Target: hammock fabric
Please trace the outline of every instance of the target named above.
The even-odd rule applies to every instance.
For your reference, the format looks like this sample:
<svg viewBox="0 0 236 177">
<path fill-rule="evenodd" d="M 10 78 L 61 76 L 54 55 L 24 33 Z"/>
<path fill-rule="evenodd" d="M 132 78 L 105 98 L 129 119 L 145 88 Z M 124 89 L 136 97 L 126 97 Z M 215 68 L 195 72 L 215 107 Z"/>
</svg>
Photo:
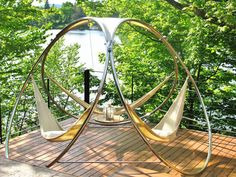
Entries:
<svg viewBox="0 0 236 177">
<path fill-rule="evenodd" d="M 89 106 L 82 115 L 77 120 L 68 130 L 64 130 L 59 124 L 48 108 L 47 104 L 45 102 L 33 78 L 32 77 L 33 88 L 36 101 L 36 103 L 38 114 L 39 121 L 41 133 L 44 138 L 49 141 L 56 142 L 60 141 L 59 142 L 63 141 L 72 140 L 76 134 L 80 129 L 83 123 L 87 120 L 89 111 L 90 111 L 90 107 Z"/>
<path fill-rule="evenodd" d="M 187 85 L 187 80 L 186 80 L 179 94 L 159 124 L 158 124 L 152 129 L 144 123 L 138 115 L 134 112 L 133 108 L 129 105 L 128 107 L 128 111 L 141 132 L 143 133 L 143 135 L 150 139 L 158 141 L 166 142 L 170 141 L 175 138 L 177 129 L 182 118 L 184 105 L 185 96 Z M 46 139 L 50 141 L 64 141 L 71 140 L 79 130 L 82 124 L 86 121 L 90 107 L 88 106 L 87 110 L 83 113 L 81 117 L 77 120 L 71 128 L 66 131 L 61 127 L 52 114 L 48 108 L 40 93 L 38 88 L 33 78 L 32 79 L 34 93 L 36 101 L 41 132 L 42 136 Z M 169 77 L 160 84 L 155 88 L 160 88 L 165 82 Z"/>
<path fill-rule="evenodd" d="M 134 109 L 141 106 L 142 105 L 147 101 L 158 91 L 162 88 L 165 83 L 169 81 L 169 80 L 173 75 L 172 73 L 171 75 L 165 78 L 165 80 L 158 85 L 153 89 L 134 102 L 130 105 L 133 109 Z M 58 87 L 74 100 L 82 106 L 87 109 L 89 108 L 90 104 L 87 103 L 66 89 L 61 85 L 54 79 L 48 75 L 47 74 L 48 79 L 58 86 Z M 126 112 L 123 106 L 119 108 L 115 108 L 115 110 L 114 114 L 116 115 L 120 115 Z M 98 108 L 96 108 L 94 112 L 94 113 L 101 114 L 105 114 Z"/>
<path fill-rule="evenodd" d="M 130 117 L 135 123 L 138 128 L 142 133 L 147 138 L 152 140 L 164 142 L 168 142 L 172 140 L 176 137 L 176 133 L 177 131 L 183 115 L 184 105 L 185 96 L 187 88 L 187 82 L 188 78 L 186 80 L 180 91 L 178 95 L 167 112 L 166 113 L 160 122 L 152 129 L 142 121 L 142 120 L 135 112 L 131 106 L 127 104 L 128 106 L 128 111 L 131 117 Z"/>
<path fill-rule="evenodd" d="M 66 89 L 61 85 L 54 79 L 52 78 L 48 75 L 47 74 L 48 79 L 58 86 L 58 87 L 70 97 L 75 101 L 85 108 L 86 109 L 88 109 L 90 106 L 91 105 L 81 99 L 75 95 L 71 93 L 71 92 Z M 102 110 L 101 112 L 97 107 L 94 111 L 94 113 L 101 114 L 103 114 Z"/>
<path fill-rule="evenodd" d="M 134 109 L 139 107 L 145 103 L 147 101 L 158 91 L 159 91 L 166 82 L 170 80 L 169 79 L 174 75 L 172 73 L 171 75 L 165 78 L 165 80 L 158 85 L 153 89 L 134 102 L 129 106 L 133 109 Z M 113 113 L 115 114 L 118 115 L 120 115 L 126 112 L 124 108 L 117 108 L 117 111 Z"/>
</svg>

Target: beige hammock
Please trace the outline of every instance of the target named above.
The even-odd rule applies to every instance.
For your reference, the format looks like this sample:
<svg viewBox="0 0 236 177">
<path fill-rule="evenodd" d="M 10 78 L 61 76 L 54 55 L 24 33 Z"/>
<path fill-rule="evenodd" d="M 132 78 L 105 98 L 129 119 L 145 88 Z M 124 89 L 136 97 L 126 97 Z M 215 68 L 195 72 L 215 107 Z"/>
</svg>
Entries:
<svg viewBox="0 0 236 177">
<path fill-rule="evenodd" d="M 39 90 L 32 76 L 32 79 L 34 94 L 36 102 L 36 105 L 38 113 L 39 122 L 40 126 L 41 134 L 46 140 L 55 142 L 56 141 L 63 141 L 72 140 L 77 133 L 81 128 L 85 121 L 87 120 L 89 111 L 90 111 L 90 107 L 88 107 L 82 115 L 77 120 L 68 130 L 64 130 L 60 125 L 56 119 L 54 117 L 48 108 L 48 107 L 39 91 Z"/>
<path fill-rule="evenodd" d="M 55 84 L 64 92 L 75 101 L 78 103 L 86 109 L 88 109 L 90 106 L 91 105 L 81 99 L 75 95 L 71 93 L 71 92 L 66 89 L 61 85 L 54 79 L 52 78 L 48 75 L 47 74 L 47 78 Z M 95 108 L 94 113 L 100 114 L 104 114 L 103 113 L 100 109 L 99 111 L 99 108 Z"/>
<path fill-rule="evenodd" d="M 172 73 L 170 76 L 166 77 L 164 81 L 163 81 L 159 84 L 153 89 L 147 93 L 137 100 L 133 102 L 130 106 L 134 109 L 141 106 L 142 105 L 152 97 L 156 92 L 160 90 L 165 83 L 169 81 L 169 80 L 173 75 Z M 48 79 L 58 86 L 62 91 L 63 91 L 75 101 L 85 108 L 88 109 L 90 105 L 75 95 L 71 93 L 61 85 L 54 79 L 47 75 Z M 124 108 L 125 107 L 118 107 L 120 108 L 116 108 L 114 114 L 116 115 L 120 115 L 126 112 Z M 97 114 L 105 114 L 98 108 L 96 108 L 94 112 Z"/>
<path fill-rule="evenodd" d="M 177 129 L 182 118 L 184 103 L 185 96 L 187 85 L 187 79 L 185 82 L 179 94 L 163 118 L 158 125 L 157 125 L 152 129 L 143 122 L 139 116 L 135 113 L 133 109 L 139 106 L 149 99 L 154 94 L 168 81 L 171 76 L 168 76 L 165 80 L 152 90 L 136 101 L 132 104 L 128 106 L 128 112 L 130 113 L 131 117 L 134 121 L 140 130 L 147 138 L 160 141 L 169 141 L 175 138 Z M 90 107 L 90 105 L 86 103 L 82 100 L 72 94 L 61 86 L 52 78 L 47 77 L 57 85 L 65 92 L 70 96 L 80 103 L 84 105 L 85 108 L 87 108 L 85 112 L 81 116 L 74 124 L 71 128 L 66 131 L 61 127 L 52 114 L 48 108 L 40 93 L 38 88 L 33 78 L 32 79 L 33 86 L 36 103 L 37 107 L 40 126 L 42 136 L 46 139 L 52 141 L 64 141 L 73 139 L 74 135 L 78 132 L 82 124 L 86 121 L 87 117 Z M 118 111 L 123 113 L 123 110 Z"/>
<path fill-rule="evenodd" d="M 174 101 L 171 106 L 162 119 L 155 127 L 151 129 L 148 125 L 145 124 L 142 120 L 135 112 L 131 106 L 127 104 L 128 108 L 127 110 L 129 113 L 130 117 L 135 123 L 137 127 L 145 137 L 152 140 L 164 142 L 168 142 L 172 140 L 176 137 L 176 133 L 177 131 L 183 115 L 185 97 L 188 83 L 188 78 L 187 78 L 178 95 Z"/>
<path fill-rule="evenodd" d="M 133 102 L 133 103 L 129 106 L 133 109 L 137 108 L 144 104 L 147 101 L 158 91 L 159 91 L 166 82 L 170 80 L 169 79 L 174 75 L 172 72 L 172 74 L 164 79 L 164 81 L 163 81 L 153 89 L 147 93 L 137 100 Z M 121 108 L 117 108 L 117 111 L 113 112 L 115 113 L 113 114 L 120 115 L 126 112 L 126 111 L 122 106 Z"/>
</svg>

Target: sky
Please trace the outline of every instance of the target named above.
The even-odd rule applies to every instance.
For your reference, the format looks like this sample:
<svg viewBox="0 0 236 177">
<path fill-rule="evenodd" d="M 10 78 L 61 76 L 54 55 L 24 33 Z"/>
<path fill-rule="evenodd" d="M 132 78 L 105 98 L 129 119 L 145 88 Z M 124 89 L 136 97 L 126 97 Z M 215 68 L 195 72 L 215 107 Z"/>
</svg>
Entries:
<svg viewBox="0 0 236 177">
<path fill-rule="evenodd" d="M 76 0 L 49 0 L 49 3 L 52 4 L 61 4 L 65 2 L 68 2 L 75 3 Z"/>
<path fill-rule="evenodd" d="M 49 0 L 49 4 L 61 4 L 65 2 L 69 2 L 74 3 L 77 1 L 75 0 Z M 45 1 L 43 1 L 40 3 L 36 0 L 34 0 L 33 5 L 37 5 L 35 6 L 41 5 L 45 3 Z"/>
</svg>

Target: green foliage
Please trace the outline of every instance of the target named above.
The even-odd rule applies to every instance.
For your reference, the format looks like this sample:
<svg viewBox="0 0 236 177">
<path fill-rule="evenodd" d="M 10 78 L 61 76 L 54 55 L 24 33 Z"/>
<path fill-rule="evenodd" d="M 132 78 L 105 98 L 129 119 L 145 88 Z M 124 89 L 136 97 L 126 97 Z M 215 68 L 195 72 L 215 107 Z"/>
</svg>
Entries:
<svg viewBox="0 0 236 177">
<path fill-rule="evenodd" d="M 78 65 L 79 59 L 79 47 L 77 44 L 68 46 L 64 46 L 64 39 L 61 39 L 54 45 L 48 54 L 45 65 L 45 72 L 60 83 L 64 88 L 68 89 L 71 93 L 77 94 L 83 92 L 83 65 Z M 18 131 L 30 129 L 34 129 L 38 127 L 38 123 L 37 112 L 36 108 L 35 99 L 33 95 L 32 85 L 30 83 L 23 95 L 17 110 L 16 115 L 14 119 L 13 128 L 14 129 L 13 133 Z M 77 115 L 81 112 L 81 107 L 77 103 L 71 99 L 63 92 L 52 82 L 49 82 L 49 91 L 59 106 L 73 114 Z M 36 69 L 34 73 L 34 77 L 42 95 L 43 95 L 45 102 L 47 102 L 48 98 L 46 93 L 42 86 L 41 73 L 41 66 L 39 65 Z M 51 110 L 56 118 L 65 116 L 65 114 L 53 104 L 51 102 Z M 48 81 L 46 77 L 45 78 L 46 85 Z"/>
<path fill-rule="evenodd" d="M 29 70 L 41 51 L 40 44 L 45 43 L 45 32 L 50 28 L 61 28 L 72 21 L 84 16 L 116 17 L 140 19 L 152 25 L 166 37 L 180 55 L 189 68 L 203 96 L 214 129 L 223 134 L 225 130 L 236 131 L 236 109 L 235 105 L 236 91 L 235 70 L 236 62 L 236 44 L 235 40 L 236 32 L 236 1 L 205 1 L 167 0 L 155 1 L 151 0 L 127 1 L 107 0 L 101 1 L 77 0 L 77 5 L 68 2 L 63 4 L 61 10 L 54 7 L 43 9 L 31 6 L 31 0 L 10 1 L 0 0 L 0 57 L 1 61 L 0 68 L 0 75 L 2 114 L 5 121 L 9 116 L 17 94 Z M 114 45 L 115 63 L 123 92 L 128 100 L 133 101 L 140 97 L 161 82 L 173 69 L 173 61 L 165 47 L 148 32 L 140 28 L 129 25 L 122 25 L 117 34 L 121 42 Z M 66 88 L 76 94 L 83 92 L 82 81 L 83 65 L 78 65 L 79 59 L 78 53 L 79 45 L 65 47 L 62 41 L 58 41 L 49 54 L 46 64 L 47 72 Z M 36 124 L 36 116 L 31 85 L 29 85 L 19 106 L 13 129 L 17 131 L 23 127 L 27 127 Z M 205 122 L 196 95 L 193 90 L 194 86 L 190 85 L 185 112 L 186 116 Z M 152 110 L 163 101 L 172 86 L 171 80 L 159 93 L 137 111 L 140 116 Z M 51 83 L 50 88 L 55 99 L 62 107 L 73 113 L 78 113 L 78 106 Z M 115 104 L 120 104 L 117 92 L 113 83 L 108 81 L 105 88 L 106 97 L 103 102 L 113 98 Z M 182 127 L 205 129 L 202 124 L 190 123 L 184 120 Z M 161 111 L 149 118 L 149 122 L 156 122 L 164 115 Z M 178 89 L 185 79 L 184 71 L 180 69 L 181 79 Z M 175 93 L 162 109 L 167 109 L 176 94 Z M 64 115 L 53 106 L 52 109 L 57 116 Z M 97 86 L 99 82 L 97 78 L 93 77 L 92 86 Z M 34 75 L 39 80 L 39 72 Z M 40 87 L 42 83 L 38 82 Z"/>
<path fill-rule="evenodd" d="M 73 21 L 85 16 L 83 9 L 75 4 L 73 4 L 70 2 L 66 2 L 64 3 L 63 3 L 61 8 L 57 8 L 54 6 L 51 7 L 44 10 L 44 20 L 52 24 L 51 25 L 52 29 L 58 29 L 63 28 L 67 25 Z"/>
<path fill-rule="evenodd" d="M 57 81 L 58 83 L 71 92 L 78 95 L 78 94 L 83 92 L 83 84 L 84 76 L 83 78 L 84 65 L 79 63 L 79 48 L 80 48 L 78 44 L 70 45 L 66 46 L 63 38 L 56 42 L 56 43 L 51 49 L 48 54 L 45 64 L 45 72 L 51 77 Z M 78 114 L 80 111 L 80 106 L 75 102 L 71 99 L 63 92 L 53 82 L 49 82 L 49 91 L 52 95 L 55 101 L 64 109 L 69 110 L 70 113 L 74 113 Z M 59 109 L 54 109 L 54 112 L 57 117 L 63 116 L 65 114 L 57 110 Z M 40 72 L 38 73 L 38 80 L 40 80 Z M 43 89 L 42 91 L 44 94 L 45 92 Z M 40 81 L 39 84 L 43 84 Z"/>
<path fill-rule="evenodd" d="M 35 7 L 31 7 L 31 1 L 24 0 L 18 1 L 8 1 L 0 0 L 0 37 L 1 35 L 0 42 L 1 40 L 0 47 L 0 82 L 1 88 L 0 92 L 2 113 L 3 123 L 6 123 L 6 121 L 9 116 L 14 104 L 16 95 L 18 93 L 22 83 L 27 75 L 35 58 L 39 53 L 40 48 L 40 44 L 44 43 L 46 38 L 45 33 L 48 26 L 41 21 L 42 11 Z"/>
<path fill-rule="evenodd" d="M 57 17 L 61 17 L 61 11 L 53 7 L 45 10 L 41 8 L 31 6 L 32 1 L 6 1 L 0 0 L 0 21 L 1 27 L 0 31 L 1 37 L 0 58 L 1 56 L 0 75 L 0 81 L 1 89 L 0 93 L 1 99 L 1 113 L 3 121 L 3 128 L 6 123 L 10 115 L 16 100 L 17 95 L 33 64 L 39 56 L 42 51 L 41 45 L 46 42 L 46 37 L 45 33 L 51 26 L 61 22 Z M 62 39 L 62 41 L 58 41 L 49 54 L 46 66 L 48 73 L 66 88 L 76 94 L 83 92 L 82 81 L 83 83 L 83 65 L 79 65 L 79 45 L 65 46 Z M 38 121 L 37 118 L 35 103 L 31 84 L 29 84 L 17 108 L 16 114 L 13 120 L 12 132 L 16 135 L 19 130 L 25 129 L 35 129 Z M 65 109 L 69 109 L 71 113 L 79 114 L 81 108 L 64 94 L 59 91 L 54 84 L 50 83 L 50 89 L 56 101 Z M 39 65 L 34 75 L 36 80 L 46 101 L 47 97 L 42 88 L 42 84 L 40 81 L 40 67 Z M 56 116 L 65 116 L 52 105 L 52 109 Z M 97 85 L 98 81 L 94 76 L 92 86 Z M 71 18 L 77 18 L 74 13 Z"/>
<path fill-rule="evenodd" d="M 131 1 L 122 1 L 110 0 L 93 2 L 88 0 L 82 1 L 77 0 L 78 5 L 82 7 L 87 15 L 92 16 L 109 17 L 116 16 L 126 18 L 133 18 L 140 19 L 152 25 L 164 35 L 181 56 L 184 61 L 191 70 L 204 99 L 213 127 L 222 133 L 226 130 L 235 131 L 236 123 L 236 112 L 235 105 L 236 91 L 235 71 L 236 61 L 236 45 L 235 41 L 236 31 L 236 3 L 233 1 L 179 1 L 169 0 L 155 1 L 151 0 Z M 133 29 L 126 27 L 122 27 L 117 33 L 123 44 L 115 46 L 115 59 L 120 81 L 126 97 L 131 100 L 131 75 L 134 75 L 134 97 L 138 98 L 153 87 L 158 82 L 157 78 L 162 78 L 170 72 L 171 68 L 171 59 L 167 52 L 159 42 L 151 41 L 150 35 L 140 29 Z M 187 116 L 204 121 L 197 97 L 193 90 L 193 86 L 190 84 L 190 92 L 187 99 L 187 103 L 185 112 Z M 157 98 L 156 101 L 152 100 L 150 104 L 141 110 L 141 112 L 147 112 L 160 103 L 161 99 Z M 158 97 L 166 96 L 166 91 L 163 91 Z M 110 96 L 117 98 L 115 90 Z M 115 88 L 111 85 L 109 91 Z M 140 79 L 144 75 L 147 79 Z M 204 126 L 200 126 L 202 130 Z"/>
</svg>

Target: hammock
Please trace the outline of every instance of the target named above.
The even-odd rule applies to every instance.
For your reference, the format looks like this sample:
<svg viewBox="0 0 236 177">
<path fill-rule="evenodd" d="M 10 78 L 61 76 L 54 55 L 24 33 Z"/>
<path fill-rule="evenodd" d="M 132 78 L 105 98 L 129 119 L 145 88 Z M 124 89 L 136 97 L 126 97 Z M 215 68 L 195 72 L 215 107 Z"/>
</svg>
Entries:
<svg viewBox="0 0 236 177">
<path fill-rule="evenodd" d="M 90 107 L 88 107 L 82 115 L 77 120 L 68 130 L 64 130 L 60 125 L 56 119 L 54 117 L 48 108 L 41 94 L 40 93 L 38 88 L 32 76 L 32 79 L 34 94 L 36 101 L 36 105 L 38 113 L 38 117 L 40 126 L 41 134 L 46 140 L 54 142 L 72 140 L 77 133 L 85 122 L 87 120 L 89 111 L 90 111 Z"/>
<path fill-rule="evenodd" d="M 90 106 L 91 105 L 81 99 L 75 95 L 71 93 L 71 92 L 66 89 L 55 80 L 48 75 L 47 74 L 48 79 L 58 86 L 63 92 L 64 92 L 75 101 L 85 108 L 86 109 L 88 109 Z M 95 108 L 94 113 L 101 114 L 103 114 L 103 112 L 98 109 L 100 108 Z"/>
<path fill-rule="evenodd" d="M 163 81 L 153 89 L 134 102 L 131 105 L 132 108 L 134 109 L 141 106 L 142 105 L 152 97 L 156 92 L 160 90 L 165 83 L 169 81 L 169 79 L 173 76 L 173 72 L 170 76 L 166 77 L 164 81 Z M 58 86 L 62 91 L 63 91 L 75 101 L 85 108 L 86 108 L 87 110 L 90 105 L 75 95 L 71 93 L 61 85 L 55 80 L 49 76 L 47 74 L 48 79 Z M 118 107 L 117 109 L 116 107 L 114 114 L 116 115 L 120 115 L 126 112 L 124 108 L 125 107 Z M 105 114 L 98 108 L 96 108 L 94 112 L 94 113 L 99 114 Z"/>
<path fill-rule="evenodd" d="M 152 97 L 156 92 L 160 90 L 165 83 L 173 76 L 173 72 L 171 75 L 165 78 L 165 80 L 158 85 L 153 89 L 147 93 L 137 100 L 133 102 L 130 106 L 133 110 L 134 109 L 141 106 L 142 105 Z M 115 113 L 113 114 L 120 115 L 126 112 L 126 111 L 123 107 L 121 108 L 117 108 L 117 111 L 113 112 Z"/>
<path fill-rule="evenodd" d="M 131 106 L 127 104 L 127 110 L 129 114 L 131 119 L 135 122 L 135 124 L 142 134 L 149 139 L 157 141 L 166 142 L 168 142 L 172 140 L 176 137 L 176 133 L 177 131 L 183 115 L 184 104 L 185 96 L 187 88 L 187 84 L 188 78 L 187 78 L 178 95 L 167 112 L 166 113 L 160 122 L 152 129 L 142 121 L 140 117 L 137 115 Z"/>
</svg>

